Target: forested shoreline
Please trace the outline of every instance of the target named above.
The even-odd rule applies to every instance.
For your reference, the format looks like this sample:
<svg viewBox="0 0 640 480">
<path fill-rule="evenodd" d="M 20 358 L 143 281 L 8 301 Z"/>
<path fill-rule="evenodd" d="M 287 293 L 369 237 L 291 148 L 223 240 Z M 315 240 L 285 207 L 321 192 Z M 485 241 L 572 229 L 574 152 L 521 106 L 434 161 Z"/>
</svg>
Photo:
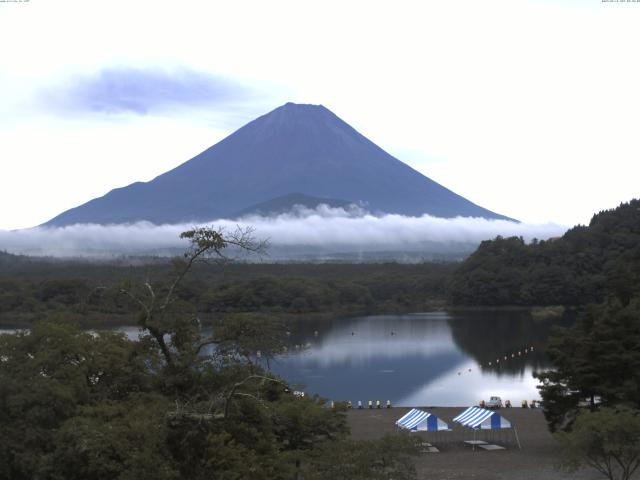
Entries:
<svg viewBox="0 0 640 480">
<path fill-rule="evenodd" d="M 206 318 L 220 314 L 257 313 L 282 316 L 289 319 L 374 313 L 418 311 L 440 307 L 446 303 L 446 286 L 454 264 L 429 263 L 409 265 L 393 263 L 381 264 L 270 264 L 230 263 L 223 266 L 211 265 L 198 265 L 177 291 L 177 299 Z M 33 322 L 58 313 L 72 314 L 83 326 L 106 326 L 131 323 L 131 301 L 121 293 L 128 284 L 162 278 L 171 270 L 169 259 L 155 259 L 150 263 L 134 266 L 107 264 L 94 264 L 83 261 L 65 261 L 43 260 L 4 254 L 0 258 L 3 263 L 0 275 L 0 326 L 27 326 Z"/>
<path fill-rule="evenodd" d="M 601 302 L 610 294 L 629 300 L 640 286 L 640 202 L 635 200 L 593 216 L 589 226 L 576 226 L 559 238 L 527 243 L 521 238 L 511 237 L 484 241 L 470 257 L 459 263 L 425 263 L 413 264 L 391 263 L 253 263 L 229 262 L 222 265 L 198 265 L 176 292 L 177 298 L 205 318 L 221 314 L 252 313 L 281 316 L 291 320 L 313 317 L 420 311 L 438 308 L 483 307 L 524 307 L 558 305 L 575 307 Z M 160 257 L 115 259 L 107 261 L 45 259 L 12 255 L 0 252 L 0 325 L 22 327 L 62 312 L 72 315 L 84 326 L 106 326 L 130 323 L 131 303 L 121 292 L 128 284 L 165 277 L 172 267 L 170 259 Z"/>
<path fill-rule="evenodd" d="M 633 200 L 614 209 L 595 214 L 588 226 L 576 226 L 559 238 L 525 243 L 522 238 L 512 237 L 484 241 L 472 255 L 459 265 L 452 275 L 448 297 L 454 305 L 567 305 L 576 306 L 600 302 L 610 295 L 618 296 L 626 301 L 639 291 L 640 283 L 640 200 Z"/>
</svg>

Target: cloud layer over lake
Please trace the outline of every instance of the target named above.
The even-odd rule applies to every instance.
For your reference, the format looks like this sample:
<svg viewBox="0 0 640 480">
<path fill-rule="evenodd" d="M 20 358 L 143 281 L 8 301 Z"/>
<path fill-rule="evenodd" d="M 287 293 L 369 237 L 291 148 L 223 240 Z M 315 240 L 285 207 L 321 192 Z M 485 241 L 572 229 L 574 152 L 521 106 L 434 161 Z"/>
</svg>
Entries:
<svg viewBox="0 0 640 480">
<path fill-rule="evenodd" d="M 356 207 L 352 209 L 332 208 L 320 205 L 316 210 L 298 209 L 291 213 L 268 217 L 250 216 L 237 220 L 217 220 L 206 224 L 232 231 L 239 226 L 255 228 L 255 237 L 268 240 L 271 247 L 282 258 L 282 252 L 303 250 L 310 254 L 319 251 L 349 252 L 408 251 L 431 253 L 440 249 L 449 251 L 457 245 L 467 250 L 485 240 L 501 236 L 521 236 L 527 241 L 534 239 L 545 239 L 564 234 L 566 227 L 553 224 L 538 225 L 480 218 L 461 218 L 445 219 L 428 216 L 412 217 L 397 215 L 372 216 Z M 0 231 L 0 249 L 15 253 L 62 256 L 86 256 L 124 254 L 146 254 L 184 248 L 187 244 L 178 238 L 180 233 L 191 228 L 195 224 L 157 225 L 141 222 L 128 225 L 76 225 L 59 228 L 36 228 L 13 231 Z"/>
</svg>

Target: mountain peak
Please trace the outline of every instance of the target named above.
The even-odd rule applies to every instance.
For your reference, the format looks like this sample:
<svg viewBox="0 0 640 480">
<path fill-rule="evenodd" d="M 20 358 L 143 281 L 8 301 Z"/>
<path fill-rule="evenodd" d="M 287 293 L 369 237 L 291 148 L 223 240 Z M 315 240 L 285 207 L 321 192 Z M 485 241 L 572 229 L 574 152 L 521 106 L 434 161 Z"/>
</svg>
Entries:
<svg viewBox="0 0 640 480">
<path fill-rule="evenodd" d="M 310 121 L 323 119 L 327 120 L 332 117 L 338 118 L 323 105 L 305 104 L 300 104 L 289 102 L 256 119 L 256 121 L 261 120 L 276 119 L 283 120 L 287 119 L 300 121 L 305 120 Z"/>
<path fill-rule="evenodd" d="M 316 151 L 337 148 L 345 148 L 349 144 L 356 144 L 366 140 L 362 135 L 328 109 L 322 105 L 306 104 L 299 104 L 288 102 L 251 122 L 237 132 L 244 137 L 243 142 L 253 142 L 257 140 L 263 142 L 274 142 L 281 148 L 290 149 L 294 147 L 300 149 L 301 158 L 308 155 L 312 152 L 302 152 L 305 148 Z"/>
<path fill-rule="evenodd" d="M 308 104 L 302 103 L 288 102 L 277 108 L 311 108 L 309 109 L 318 108 L 326 108 L 319 104 Z"/>
</svg>

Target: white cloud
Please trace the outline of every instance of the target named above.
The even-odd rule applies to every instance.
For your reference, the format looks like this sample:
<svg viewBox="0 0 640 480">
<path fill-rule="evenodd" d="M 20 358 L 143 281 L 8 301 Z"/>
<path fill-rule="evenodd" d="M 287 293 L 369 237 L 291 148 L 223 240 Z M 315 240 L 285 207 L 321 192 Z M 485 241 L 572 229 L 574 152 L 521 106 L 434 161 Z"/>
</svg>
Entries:
<svg viewBox="0 0 640 480">
<path fill-rule="evenodd" d="M 237 226 L 254 228 L 256 237 L 260 239 L 268 239 L 274 250 L 304 245 L 311 254 L 316 249 L 333 249 L 337 252 L 354 252 L 392 250 L 424 251 L 430 253 L 458 244 L 467 249 L 472 245 L 499 235 L 508 236 L 521 236 L 528 240 L 535 238 L 544 239 L 562 234 L 566 228 L 553 224 L 538 225 L 477 218 L 440 219 L 426 215 L 421 217 L 408 217 L 397 215 L 374 216 L 356 209 L 347 210 L 320 205 L 315 211 L 301 208 L 294 213 L 268 217 L 251 216 L 238 220 L 219 220 L 211 223 L 216 226 L 232 232 Z M 193 227 L 193 225 L 162 225 L 158 226 L 143 222 L 130 225 L 76 225 L 58 228 L 37 228 L 14 231 L 0 231 L 0 248 L 15 253 L 68 256 L 128 253 L 160 253 L 164 250 L 186 248 L 186 243 L 178 238 L 180 233 Z"/>
<path fill-rule="evenodd" d="M 363 247 L 416 246 L 423 242 L 450 243 L 476 243 L 499 235 L 508 236 L 523 236 L 526 240 L 548 238 L 564 233 L 566 228 L 553 224 L 532 225 L 501 220 L 461 217 L 446 219 L 429 216 L 413 217 L 392 214 L 376 216 L 366 213 L 355 215 L 350 211 L 320 205 L 316 210 L 301 209 L 295 214 L 284 214 L 273 217 L 245 217 L 243 223 L 253 226 L 261 235 L 270 238 L 275 245 L 346 245 Z M 226 220 L 223 224 L 230 225 Z"/>
</svg>

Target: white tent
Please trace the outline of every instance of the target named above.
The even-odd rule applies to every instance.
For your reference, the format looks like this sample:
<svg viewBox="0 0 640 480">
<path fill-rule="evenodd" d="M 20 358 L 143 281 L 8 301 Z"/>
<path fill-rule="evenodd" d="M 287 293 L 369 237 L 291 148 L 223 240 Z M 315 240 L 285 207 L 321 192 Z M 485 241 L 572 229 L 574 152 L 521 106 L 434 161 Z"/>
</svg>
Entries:
<svg viewBox="0 0 640 480">
<path fill-rule="evenodd" d="M 436 416 L 428 412 L 417 409 L 413 409 L 395 422 L 397 426 L 414 432 L 419 431 L 437 432 L 438 431 L 450 431 L 451 429 L 447 423 L 441 420 Z"/>
<path fill-rule="evenodd" d="M 495 411 L 477 407 L 469 407 L 453 419 L 453 421 L 471 428 L 484 429 L 490 429 L 513 428 L 510 422 L 501 416 Z"/>
<path fill-rule="evenodd" d="M 469 407 L 452 420 L 464 426 L 477 430 L 513 429 L 514 434 L 519 447 L 521 449 L 517 432 L 512 423 L 500 415 L 495 411 L 477 407 Z"/>
</svg>

